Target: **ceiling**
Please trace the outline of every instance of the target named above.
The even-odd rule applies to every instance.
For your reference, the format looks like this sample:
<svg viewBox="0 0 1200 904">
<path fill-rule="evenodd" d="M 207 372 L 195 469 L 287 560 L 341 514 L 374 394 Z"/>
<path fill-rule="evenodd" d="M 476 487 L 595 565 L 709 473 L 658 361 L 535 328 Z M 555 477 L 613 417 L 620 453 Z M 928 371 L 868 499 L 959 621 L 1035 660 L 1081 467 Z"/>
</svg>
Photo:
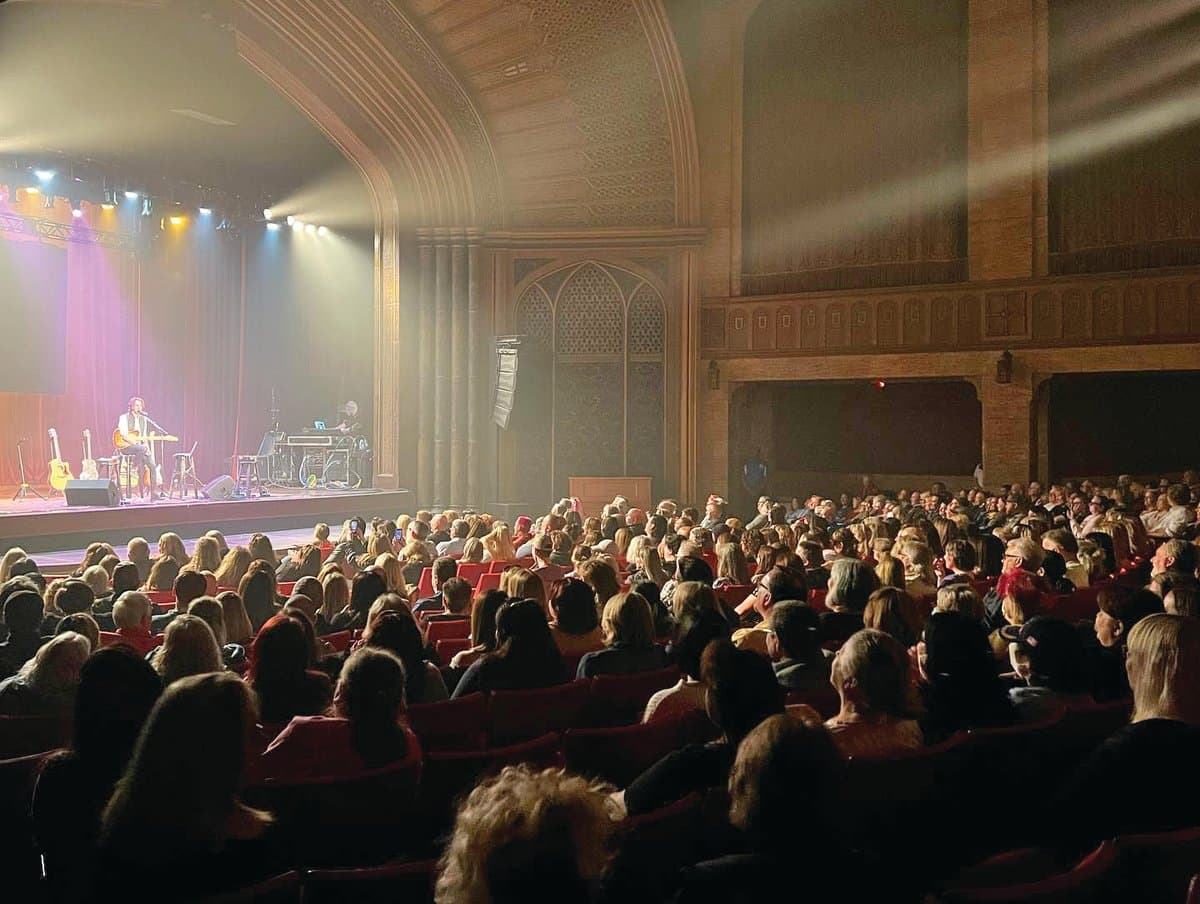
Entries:
<svg viewBox="0 0 1200 904">
<path fill-rule="evenodd" d="M 337 220 L 346 225 L 372 223 L 367 191 L 359 175 L 311 121 L 271 87 L 238 56 L 233 33 L 210 12 L 218 3 L 207 0 L 120 2 L 7 2 L 0 10 L 0 153 L 94 160 L 114 177 L 152 187 L 160 177 L 203 185 L 241 198 L 275 202 L 298 194 L 311 199 L 336 197 Z"/>
</svg>

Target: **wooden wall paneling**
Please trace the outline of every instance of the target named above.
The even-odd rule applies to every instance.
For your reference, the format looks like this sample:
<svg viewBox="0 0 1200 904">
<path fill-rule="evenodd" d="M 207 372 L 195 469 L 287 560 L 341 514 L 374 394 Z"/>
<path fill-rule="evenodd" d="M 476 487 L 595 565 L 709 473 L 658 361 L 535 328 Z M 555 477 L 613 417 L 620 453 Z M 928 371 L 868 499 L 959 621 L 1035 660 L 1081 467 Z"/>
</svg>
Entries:
<svg viewBox="0 0 1200 904">
<path fill-rule="evenodd" d="M 1145 287 L 1139 284 L 1126 286 L 1124 294 L 1124 334 L 1133 337 L 1141 337 L 1153 335 L 1155 331 L 1154 314 L 1154 306 Z"/>
<path fill-rule="evenodd" d="M 823 347 L 822 318 L 818 306 L 811 304 L 801 306 L 800 317 L 801 347 L 807 350 L 815 350 Z"/>
<path fill-rule="evenodd" d="M 730 307 L 728 311 L 726 347 L 731 350 L 746 350 L 750 348 L 750 315 L 746 309 L 737 307 Z"/>
<path fill-rule="evenodd" d="M 878 325 L 877 334 L 877 340 L 879 345 L 884 348 L 900 346 L 901 337 L 901 327 L 898 303 L 894 300 L 886 299 L 878 303 L 877 321 Z"/>
<path fill-rule="evenodd" d="M 792 350 L 799 347 L 799 318 L 795 306 L 785 304 L 778 307 L 776 322 L 776 347 L 782 350 Z"/>
<path fill-rule="evenodd" d="M 751 347 L 756 350 L 769 350 L 775 348 L 775 318 L 774 311 L 768 307 L 758 307 L 753 310 L 752 317 L 752 336 Z"/>
<path fill-rule="evenodd" d="M 848 346 L 849 325 L 845 304 L 840 302 L 828 304 L 825 314 L 825 346 L 831 350 L 839 350 Z"/>
<path fill-rule="evenodd" d="M 1121 310 L 1116 290 L 1112 286 L 1103 285 L 1096 288 L 1093 293 L 1093 335 L 1098 339 L 1113 339 L 1121 335 L 1122 330 L 1121 321 Z"/>
<path fill-rule="evenodd" d="M 1091 334 L 1090 326 L 1091 322 L 1088 297 L 1083 290 L 1076 288 L 1067 288 L 1062 292 L 1061 311 L 1062 337 L 1066 340 L 1086 340 Z"/>
<path fill-rule="evenodd" d="M 1050 289 L 1043 289 L 1032 294 L 1032 339 L 1037 340 L 1052 340 L 1060 337 L 1062 333 L 1061 316 L 1061 303 L 1057 299 L 1057 293 Z"/>
<path fill-rule="evenodd" d="M 930 311 L 929 342 L 933 345 L 953 345 L 957 339 L 956 305 L 952 298 L 944 297 L 938 297 L 930 300 Z"/>
<path fill-rule="evenodd" d="M 901 336 L 903 346 L 922 346 L 928 343 L 928 322 L 926 314 L 926 303 L 924 299 L 912 298 L 904 301 L 902 311 Z"/>
<path fill-rule="evenodd" d="M 1188 331 L 1187 307 L 1179 284 L 1166 282 L 1158 285 L 1155 290 L 1155 300 L 1156 310 L 1155 315 L 1158 333 L 1163 336 L 1179 336 L 1186 335 Z"/>
</svg>

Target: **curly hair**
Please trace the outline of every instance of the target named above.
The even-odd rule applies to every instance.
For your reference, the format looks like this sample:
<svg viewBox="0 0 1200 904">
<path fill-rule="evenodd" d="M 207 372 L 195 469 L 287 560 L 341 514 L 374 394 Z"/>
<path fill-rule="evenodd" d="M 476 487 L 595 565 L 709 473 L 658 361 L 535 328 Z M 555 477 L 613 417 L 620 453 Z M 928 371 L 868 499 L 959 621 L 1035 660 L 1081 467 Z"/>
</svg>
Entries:
<svg viewBox="0 0 1200 904">
<path fill-rule="evenodd" d="M 611 787 L 554 769 L 539 771 L 525 765 L 505 767 L 497 776 L 481 783 L 471 792 L 458 811 L 453 835 L 441 860 L 434 898 L 438 904 L 481 904 L 540 895 L 568 900 L 606 869 L 613 855 L 611 840 L 619 824 L 616 805 L 610 800 Z"/>
</svg>

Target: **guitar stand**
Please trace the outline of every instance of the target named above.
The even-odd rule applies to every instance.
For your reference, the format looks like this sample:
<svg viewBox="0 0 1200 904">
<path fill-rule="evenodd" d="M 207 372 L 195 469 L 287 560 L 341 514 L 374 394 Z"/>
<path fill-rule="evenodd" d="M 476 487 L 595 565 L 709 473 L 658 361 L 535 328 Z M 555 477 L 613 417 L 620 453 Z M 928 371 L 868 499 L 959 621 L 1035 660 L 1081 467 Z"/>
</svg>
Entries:
<svg viewBox="0 0 1200 904">
<path fill-rule="evenodd" d="M 28 497 L 32 495 L 46 502 L 46 497 L 42 495 L 39 491 L 27 482 L 23 460 L 22 445 L 23 441 L 18 441 L 17 445 L 19 468 L 20 484 L 12 500 L 14 501 Z"/>
</svg>

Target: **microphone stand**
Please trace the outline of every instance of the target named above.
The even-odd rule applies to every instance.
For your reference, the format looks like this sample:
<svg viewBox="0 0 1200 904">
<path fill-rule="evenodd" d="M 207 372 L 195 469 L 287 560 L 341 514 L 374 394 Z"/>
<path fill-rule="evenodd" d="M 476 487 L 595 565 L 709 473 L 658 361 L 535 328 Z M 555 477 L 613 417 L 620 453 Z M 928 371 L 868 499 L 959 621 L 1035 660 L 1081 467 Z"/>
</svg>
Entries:
<svg viewBox="0 0 1200 904">
<path fill-rule="evenodd" d="M 13 501 L 25 498 L 32 494 L 45 501 L 45 497 L 35 488 L 27 482 L 22 449 L 25 439 L 20 439 L 17 443 L 20 483 L 16 493 L 13 498 Z"/>
<path fill-rule="evenodd" d="M 152 439 L 149 443 L 151 462 L 154 469 L 153 475 L 156 486 L 151 493 L 156 493 L 161 491 L 162 483 L 162 477 L 161 466 L 157 459 Z M 150 417 L 147 413 L 143 411 L 142 416 L 146 422 L 157 430 L 163 435 L 169 435 L 168 431 Z"/>
</svg>

